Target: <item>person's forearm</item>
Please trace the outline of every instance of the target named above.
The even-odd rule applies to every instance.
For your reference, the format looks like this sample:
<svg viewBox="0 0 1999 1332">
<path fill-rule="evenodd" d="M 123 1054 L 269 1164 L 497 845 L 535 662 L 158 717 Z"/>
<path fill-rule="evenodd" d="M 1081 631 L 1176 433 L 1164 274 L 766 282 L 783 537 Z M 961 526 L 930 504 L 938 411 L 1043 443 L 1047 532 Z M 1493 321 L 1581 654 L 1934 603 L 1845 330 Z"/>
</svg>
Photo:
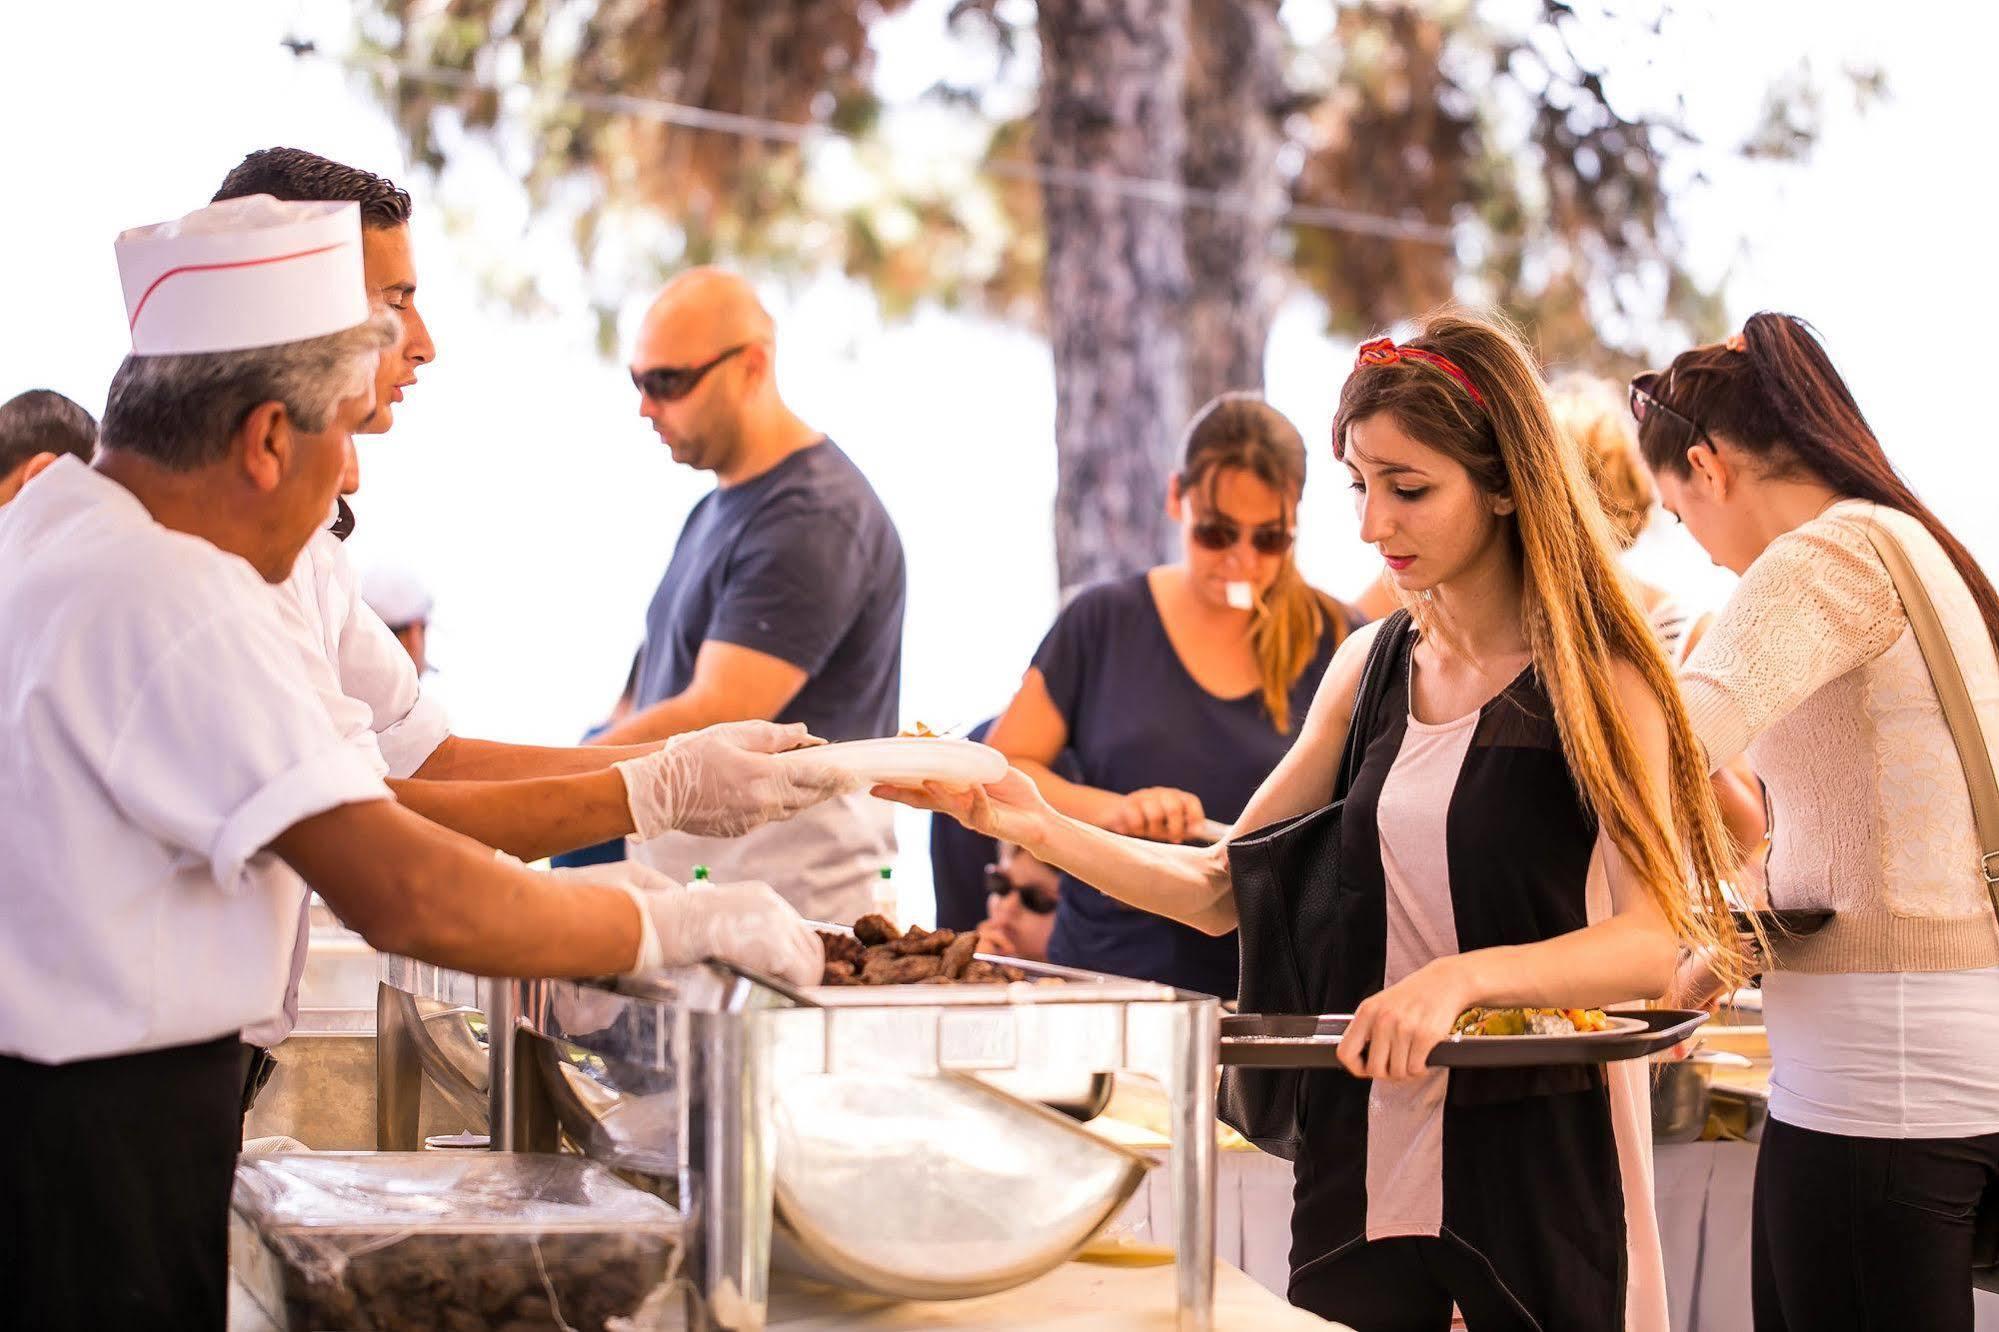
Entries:
<svg viewBox="0 0 1999 1332">
<path fill-rule="evenodd" d="M 497 859 L 490 849 L 429 823 L 390 800 L 343 806 L 295 825 L 275 839 L 273 847 L 337 913 L 374 948 L 481 975 L 533 977 L 598 976 L 628 971 L 638 962 L 642 926 L 633 898 L 619 887 L 552 878 Z"/>
<path fill-rule="evenodd" d="M 1466 993 L 1465 1006 L 1591 1007 L 1653 999 L 1665 992 L 1673 978 L 1677 950 L 1670 932 L 1652 921 L 1626 916 L 1618 917 L 1535 944 L 1486 948 L 1458 955 Z"/>
<path fill-rule="evenodd" d="M 633 713 L 589 741 L 592 747 L 653 746 L 678 735 L 720 723 L 747 719 L 747 713 L 739 712 L 734 715 L 719 700 L 712 703 L 689 691 Z"/>
<path fill-rule="evenodd" d="M 1121 798 L 1115 793 L 1062 778 L 1044 763 L 1018 756 L 1009 755 L 1010 762 L 1031 778 L 1045 800 L 1061 813 L 1102 828 L 1122 802 Z"/>
<path fill-rule="evenodd" d="M 1750 859 L 1759 851 L 1768 834 L 1766 815 L 1760 783 L 1739 759 L 1717 768 L 1711 777 L 1723 821 L 1735 844 L 1740 860 Z"/>
<path fill-rule="evenodd" d="M 598 744 L 563 748 L 529 746 L 452 736 L 436 749 L 413 776 L 426 781 L 481 782 L 576 775 L 600 771 L 624 759 L 639 757 L 659 749 L 658 743 L 623 746 Z"/>
<path fill-rule="evenodd" d="M 481 874 L 480 882 L 448 878 L 433 880 L 426 893 L 429 928 L 416 939 L 409 955 L 449 968 L 488 976 L 600 976 L 626 972 L 637 963 L 641 930 L 637 908 L 629 893 L 612 886 L 562 880 L 495 862 L 500 881 Z"/>
<path fill-rule="evenodd" d="M 1033 845 L 1022 843 L 1033 855 L 1126 904 L 1170 918 L 1212 935 L 1222 935 L 1237 927 L 1236 907 L 1225 846 L 1178 846 L 1120 836 L 1071 817 L 1057 817 Z"/>
<path fill-rule="evenodd" d="M 388 783 L 401 804 L 433 822 L 529 861 L 630 835 L 634 829 L 623 778 L 609 768 L 575 776 L 506 781 L 439 782 L 420 779 Z"/>
</svg>

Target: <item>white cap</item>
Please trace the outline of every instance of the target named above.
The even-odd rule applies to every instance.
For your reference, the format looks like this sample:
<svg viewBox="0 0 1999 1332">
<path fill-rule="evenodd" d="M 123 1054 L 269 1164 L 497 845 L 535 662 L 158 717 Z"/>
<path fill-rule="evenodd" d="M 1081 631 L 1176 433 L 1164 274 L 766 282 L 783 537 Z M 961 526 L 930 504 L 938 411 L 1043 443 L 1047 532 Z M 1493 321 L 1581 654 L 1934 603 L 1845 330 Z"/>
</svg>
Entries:
<svg viewBox="0 0 1999 1332">
<path fill-rule="evenodd" d="M 114 242 L 135 355 L 201 354 L 276 345 L 319 337 L 362 324 L 370 317 L 362 260 L 359 208 L 353 202 L 285 202 L 263 194 L 216 202 L 174 221 L 124 231 Z"/>
<path fill-rule="evenodd" d="M 429 619 L 433 604 L 430 592 L 416 575 L 405 569 L 394 567 L 374 567 L 363 572 L 361 590 L 364 602 L 390 627 L 398 628 Z"/>
</svg>

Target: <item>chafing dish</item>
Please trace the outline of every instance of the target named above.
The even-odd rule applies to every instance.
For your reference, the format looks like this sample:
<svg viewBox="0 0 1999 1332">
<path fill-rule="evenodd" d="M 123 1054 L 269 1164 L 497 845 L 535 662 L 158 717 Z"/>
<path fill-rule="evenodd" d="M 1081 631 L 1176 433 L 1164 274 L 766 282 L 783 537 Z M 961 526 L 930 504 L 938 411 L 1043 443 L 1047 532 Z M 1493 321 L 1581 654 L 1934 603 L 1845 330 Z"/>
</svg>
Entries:
<svg viewBox="0 0 1999 1332">
<path fill-rule="evenodd" d="M 1165 987 L 1039 965 L 1026 967 L 1044 984 L 795 988 L 715 965 L 665 971 L 636 982 L 479 982 L 492 1030 L 487 1091 L 499 1149 L 542 1151 L 575 1148 L 653 1186 L 689 1216 L 690 1326 L 750 1330 L 764 1325 L 770 1266 L 897 1298 L 946 1298 L 986 1293 L 1023 1282 L 1074 1254 L 1140 1182 L 1145 1161 L 1083 1132 L 1061 1117 L 980 1082 L 981 1074 L 1074 1084 L 1122 1070 L 1158 1078 L 1174 1110 L 1171 1174 L 1178 1221 L 1177 1315 L 1182 1329 L 1212 1326 L 1214 1141 L 1212 1129 L 1217 1003 Z M 388 986 L 444 1004 L 463 997 L 471 981 L 391 958 L 383 970 Z"/>
</svg>

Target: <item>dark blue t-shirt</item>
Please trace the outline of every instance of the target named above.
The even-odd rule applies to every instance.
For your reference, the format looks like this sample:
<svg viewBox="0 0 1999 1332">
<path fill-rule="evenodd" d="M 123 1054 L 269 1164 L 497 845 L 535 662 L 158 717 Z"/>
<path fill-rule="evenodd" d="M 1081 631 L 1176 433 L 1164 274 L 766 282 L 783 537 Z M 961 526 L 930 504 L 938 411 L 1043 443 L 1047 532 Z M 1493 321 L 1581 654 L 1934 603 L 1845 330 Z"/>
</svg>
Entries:
<svg viewBox="0 0 1999 1332">
<path fill-rule="evenodd" d="M 1068 742 L 1085 784 L 1122 794 L 1148 787 L 1173 787 L 1198 796 L 1209 818 L 1232 823 L 1294 740 L 1336 647 L 1337 629 L 1328 623 L 1312 660 L 1291 691 L 1291 734 L 1279 734 L 1257 691 L 1236 699 L 1220 699 L 1196 683 L 1171 645 L 1145 574 L 1087 588 L 1061 613 L 1033 659 L 1068 727 Z M 1065 875 L 1048 956 L 1061 964 L 1166 983 L 1227 999 L 1236 994 L 1239 963 L 1235 934 L 1217 937 L 1124 904 Z"/>
<path fill-rule="evenodd" d="M 691 683 L 699 647 L 708 640 L 731 643 L 776 657 L 807 672 L 807 682 L 776 721 L 806 723 L 815 734 L 836 742 L 896 733 L 906 579 L 902 543 L 886 511 L 861 471 L 829 440 L 794 453 L 760 477 L 709 493 L 691 511 L 647 614 L 647 632 L 638 670 L 635 708 L 649 707 L 682 692 Z"/>
</svg>

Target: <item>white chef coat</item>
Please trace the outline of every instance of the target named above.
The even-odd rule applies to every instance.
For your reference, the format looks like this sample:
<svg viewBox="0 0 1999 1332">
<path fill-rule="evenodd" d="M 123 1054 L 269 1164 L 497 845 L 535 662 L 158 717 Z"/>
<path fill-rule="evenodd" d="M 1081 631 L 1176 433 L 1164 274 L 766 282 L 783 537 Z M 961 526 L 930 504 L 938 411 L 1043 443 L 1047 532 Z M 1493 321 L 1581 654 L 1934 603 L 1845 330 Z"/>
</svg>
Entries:
<svg viewBox="0 0 1999 1332">
<path fill-rule="evenodd" d="M 338 730 L 366 754 L 377 750 L 387 776 L 410 778 L 449 734 L 442 704 L 425 689 L 406 650 L 360 595 L 358 578 L 341 540 L 322 530 L 305 546 L 289 578 L 275 589 L 285 628 L 298 642 L 309 680 L 325 702 Z"/>
<path fill-rule="evenodd" d="M 267 586 L 246 561 L 155 523 L 129 491 L 71 458 L 60 459 L 0 514 L 0 900 L 0 1052 L 52 1064 L 210 1040 L 271 1019 L 280 1008 L 304 882 L 264 847 L 303 818 L 349 802 L 389 797 L 377 774 L 339 734 L 304 680 Z"/>
<path fill-rule="evenodd" d="M 434 694 L 423 687 L 406 650 L 360 595 L 359 581 L 341 540 L 323 529 L 306 545 L 287 580 L 273 589 L 283 629 L 297 646 L 303 676 L 321 700 L 337 731 L 377 775 L 409 778 L 449 734 L 445 711 Z M 299 989 L 310 943 L 309 910 L 303 903 L 294 926 L 294 943 L 281 1011 L 270 1021 L 246 1029 L 241 1035 L 246 1042 L 269 1048 L 286 1039 L 297 1023 Z"/>
</svg>

